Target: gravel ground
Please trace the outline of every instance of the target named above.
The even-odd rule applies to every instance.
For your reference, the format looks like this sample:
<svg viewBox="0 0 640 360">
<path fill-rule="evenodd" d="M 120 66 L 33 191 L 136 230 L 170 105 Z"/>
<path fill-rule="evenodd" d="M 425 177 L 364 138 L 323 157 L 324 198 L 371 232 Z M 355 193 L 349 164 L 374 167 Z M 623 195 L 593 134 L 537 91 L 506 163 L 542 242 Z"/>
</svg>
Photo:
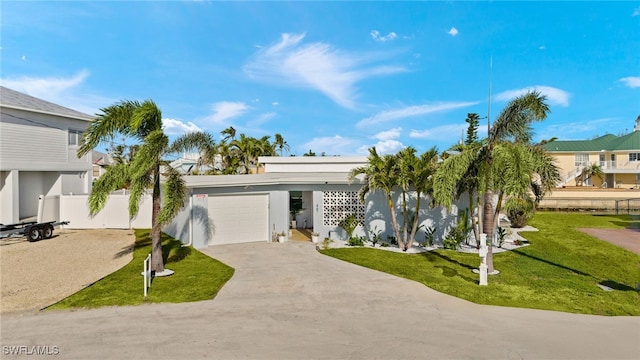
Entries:
<svg viewBox="0 0 640 360">
<path fill-rule="evenodd" d="M 118 269 L 130 262 L 132 258 L 131 250 L 135 239 L 133 230 L 99 229 L 86 230 L 56 229 L 52 238 L 29 243 L 25 238 L 10 238 L 0 239 L 0 276 L 1 290 L 0 313 L 36 311 L 59 301 Z"/>
</svg>

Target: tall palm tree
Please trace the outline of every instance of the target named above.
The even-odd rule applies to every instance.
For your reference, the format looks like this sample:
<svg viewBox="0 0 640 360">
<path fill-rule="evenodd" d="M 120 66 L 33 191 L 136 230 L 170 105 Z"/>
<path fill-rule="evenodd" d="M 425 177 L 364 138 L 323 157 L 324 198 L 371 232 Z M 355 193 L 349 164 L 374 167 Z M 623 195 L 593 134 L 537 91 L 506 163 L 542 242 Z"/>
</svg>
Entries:
<svg viewBox="0 0 640 360">
<path fill-rule="evenodd" d="M 349 177 L 353 181 L 357 175 L 364 174 L 364 183 L 359 192 L 360 201 L 364 202 L 366 195 L 377 190 L 381 190 L 385 195 L 390 212 L 393 231 L 395 236 L 398 241 L 399 246 L 403 246 L 397 221 L 395 208 L 395 204 L 393 200 L 393 190 L 397 183 L 398 175 L 398 169 L 396 165 L 397 158 L 392 155 L 386 155 L 380 156 L 373 146 L 369 151 L 368 161 L 367 165 L 358 167 L 351 170 Z"/>
<path fill-rule="evenodd" d="M 223 141 L 234 140 L 236 135 L 236 130 L 233 126 L 229 126 L 229 127 L 221 131 L 221 135 L 223 135 Z"/>
<path fill-rule="evenodd" d="M 416 149 L 410 146 L 403 149 L 396 154 L 397 178 L 396 186 L 400 187 L 401 195 L 402 215 L 403 221 L 403 225 L 401 234 L 403 238 L 398 240 L 399 245 L 406 251 L 408 247 L 408 224 L 409 226 L 407 196 L 413 185 L 414 175 L 417 169 L 417 162 Z"/>
<path fill-rule="evenodd" d="M 125 100 L 102 109 L 100 114 L 93 120 L 83 135 L 78 152 L 78 157 L 82 157 L 101 143 L 110 141 L 116 136 L 121 135 L 138 142 L 136 151 L 131 156 L 131 161 L 119 163 L 111 167 L 94 183 L 89 199 L 89 208 L 92 215 L 98 213 L 105 205 L 110 192 L 121 188 L 124 183 L 130 183 L 129 213 L 132 218 L 138 213 L 140 200 L 147 189 L 152 188 L 152 259 L 151 270 L 159 274 L 165 272 L 161 244 L 161 226 L 172 220 L 183 205 L 186 194 L 186 188 L 180 173 L 169 166 L 162 166 L 168 163 L 162 158 L 169 153 L 188 150 L 207 140 L 207 134 L 193 133 L 185 135 L 170 146 L 168 136 L 162 131 L 162 118 L 161 111 L 153 101 L 147 100 L 142 102 Z M 165 197 L 162 205 L 160 189 L 161 169 L 165 171 Z"/>
<path fill-rule="evenodd" d="M 409 239 L 405 245 L 405 250 L 411 247 L 415 240 L 415 236 L 417 232 L 421 202 L 423 195 L 427 195 L 432 197 L 434 176 L 436 172 L 438 164 L 438 150 L 434 147 L 422 154 L 416 159 L 412 176 L 411 181 L 416 194 L 416 203 L 412 221 L 411 220 L 412 227 L 410 231 Z"/>
<path fill-rule="evenodd" d="M 276 133 L 275 135 L 275 139 L 273 143 L 274 148 L 277 148 L 280 152 L 280 156 L 282 156 L 283 152 L 284 151 L 285 151 L 289 152 L 290 148 L 289 144 L 285 141 L 283 137 L 280 133 Z"/>
<path fill-rule="evenodd" d="M 443 161 L 436 176 L 434 194 L 436 202 L 450 207 L 455 196 L 457 187 L 473 166 L 478 166 L 478 192 L 483 193 L 482 230 L 491 240 L 497 226 L 497 216 L 501 209 L 503 197 L 522 191 L 521 183 L 531 184 L 532 172 L 541 171 L 540 177 L 547 176 L 553 178 L 558 176 L 557 167 L 538 150 L 525 152 L 521 148 L 530 149 L 536 147 L 530 143 L 532 135 L 531 122 L 544 120 L 549 111 L 545 96 L 533 91 L 515 98 L 507 104 L 488 131 L 488 136 L 479 149 L 469 148 L 457 155 Z M 487 257 L 488 272 L 494 272 L 491 246 L 489 246 Z M 526 156 L 537 157 L 530 162 L 535 166 L 525 166 Z M 554 181 L 546 178 L 541 182 L 548 184 Z M 499 196 L 494 209 L 494 194 Z M 512 156 L 510 160 L 502 162 L 506 155 Z M 497 155 L 500 160 L 494 161 Z"/>
</svg>

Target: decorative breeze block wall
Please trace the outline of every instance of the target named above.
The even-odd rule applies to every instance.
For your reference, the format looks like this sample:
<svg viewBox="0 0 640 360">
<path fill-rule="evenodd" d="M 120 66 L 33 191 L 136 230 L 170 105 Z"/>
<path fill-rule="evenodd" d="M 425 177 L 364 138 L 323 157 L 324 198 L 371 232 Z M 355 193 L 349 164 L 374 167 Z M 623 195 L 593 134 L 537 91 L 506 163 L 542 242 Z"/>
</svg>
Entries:
<svg viewBox="0 0 640 360">
<path fill-rule="evenodd" d="M 357 191 L 323 191 L 323 225 L 329 227 L 337 227 L 341 220 L 352 214 L 355 214 L 357 219 L 362 226 L 364 224 L 365 212 L 365 206 L 359 200 Z"/>
</svg>

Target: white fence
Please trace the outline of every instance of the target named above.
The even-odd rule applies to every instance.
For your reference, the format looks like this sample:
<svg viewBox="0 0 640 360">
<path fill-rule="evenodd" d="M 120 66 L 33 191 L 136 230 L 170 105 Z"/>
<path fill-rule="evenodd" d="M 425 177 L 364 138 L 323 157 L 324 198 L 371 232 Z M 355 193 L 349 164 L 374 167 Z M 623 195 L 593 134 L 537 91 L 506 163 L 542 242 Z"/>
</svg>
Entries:
<svg viewBox="0 0 640 360">
<path fill-rule="evenodd" d="M 37 218 L 37 222 L 62 221 L 60 218 L 60 195 L 50 196 L 46 196 L 40 195 L 39 198 Z"/>
<path fill-rule="evenodd" d="M 59 221 L 70 221 L 69 225 L 63 227 L 73 229 L 85 229 L 108 228 L 122 229 L 137 228 L 151 228 L 152 224 L 151 218 L 152 212 L 152 199 L 150 194 L 146 194 L 141 200 L 138 213 L 135 218 L 130 220 L 128 208 L 129 194 L 112 194 L 108 197 L 105 207 L 92 218 L 89 214 L 88 195 L 61 195 L 59 198 Z M 44 208 L 47 208 L 47 201 L 45 201 Z"/>
</svg>

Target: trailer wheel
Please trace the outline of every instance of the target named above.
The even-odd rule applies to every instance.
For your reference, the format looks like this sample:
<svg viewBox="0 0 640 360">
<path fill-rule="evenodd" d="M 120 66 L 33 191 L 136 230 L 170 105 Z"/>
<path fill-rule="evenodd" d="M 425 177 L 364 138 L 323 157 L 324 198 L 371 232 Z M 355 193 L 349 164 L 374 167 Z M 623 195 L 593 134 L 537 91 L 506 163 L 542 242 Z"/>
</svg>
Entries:
<svg viewBox="0 0 640 360">
<path fill-rule="evenodd" d="M 46 224 L 42 229 L 42 237 L 45 239 L 50 239 L 53 235 L 54 228 L 53 227 L 51 224 Z"/>
<path fill-rule="evenodd" d="M 41 231 L 37 226 L 33 226 L 28 229 L 27 234 L 28 240 L 31 242 L 36 241 L 41 239 L 42 235 Z"/>
</svg>

